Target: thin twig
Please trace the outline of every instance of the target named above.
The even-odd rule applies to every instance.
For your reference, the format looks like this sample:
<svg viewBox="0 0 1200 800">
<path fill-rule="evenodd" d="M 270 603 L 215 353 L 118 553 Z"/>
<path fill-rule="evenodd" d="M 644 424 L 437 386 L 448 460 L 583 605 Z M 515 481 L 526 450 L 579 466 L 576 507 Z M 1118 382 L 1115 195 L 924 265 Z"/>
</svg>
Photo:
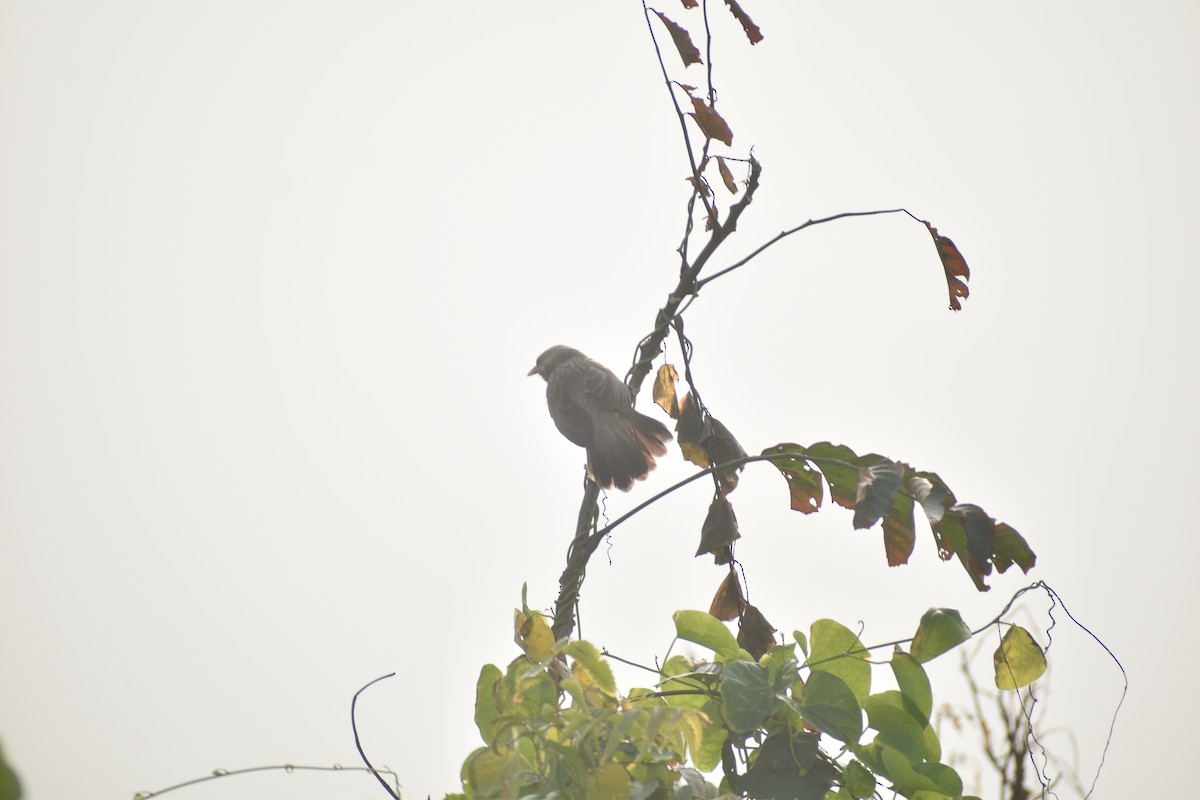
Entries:
<svg viewBox="0 0 1200 800">
<path fill-rule="evenodd" d="M 747 256 L 735 263 L 710 275 L 697 283 L 697 290 L 718 278 L 743 266 L 762 252 L 786 237 L 810 227 L 845 218 L 900 213 L 904 213 L 918 219 L 904 208 L 855 212 L 845 212 L 818 219 L 811 219 L 793 228 L 783 231 L 753 251 Z"/>
<path fill-rule="evenodd" d="M 329 766 L 319 766 L 280 764 L 229 770 L 218 769 L 206 776 L 182 782 L 165 788 L 150 792 L 139 792 L 134 795 L 134 800 L 149 800 L 179 789 L 215 780 L 255 773 L 269 771 L 282 771 L 289 774 L 302 771 L 347 772 L 366 772 L 371 771 L 364 767 L 346 767 L 336 764 Z M 398 788 L 398 775 L 391 770 L 386 768 L 380 771 L 390 776 Z"/>
<path fill-rule="evenodd" d="M 397 673 L 393 672 L 375 679 L 360 688 L 353 697 L 351 708 L 351 721 L 355 744 L 360 756 L 367 768 L 376 778 L 383 787 L 394 800 L 400 800 L 398 793 L 391 788 L 368 759 L 363 749 L 357 729 L 355 714 L 357 700 L 364 691 L 379 681 L 392 677 Z"/>
</svg>

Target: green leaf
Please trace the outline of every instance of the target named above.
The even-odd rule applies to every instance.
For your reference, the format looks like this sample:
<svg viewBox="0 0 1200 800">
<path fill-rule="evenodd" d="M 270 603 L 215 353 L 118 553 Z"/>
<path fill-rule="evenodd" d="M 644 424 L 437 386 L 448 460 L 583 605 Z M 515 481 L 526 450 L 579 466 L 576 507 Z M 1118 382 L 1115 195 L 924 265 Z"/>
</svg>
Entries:
<svg viewBox="0 0 1200 800">
<path fill-rule="evenodd" d="M 764 450 L 761 455 L 767 456 L 779 454 L 789 456 L 774 459 L 770 462 L 779 470 L 789 485 L 792 509 L 807 514 L 817 512 L 823 501 L 823 486 L 821 473 L 808 464 L 804 457 L 806 449 L 798 444 L 784 443 Z"/>
<path fill-rule="evenodd" d="M 819 670 L 838 676 L 852 691 L 858 705 L 870 693 L 870 666 L 867 661 L 868 653 L 857 636 L 846 627 L 831 619 L 819 619 L 811 625 L 810 651 L 807 662 L 814 671 Z"/>
<path fill-rule="evenodd" d="M 587 671 L 595 683 L 596 687 L 606 694 L 616 697 L 617 691 L 615 681 L 610 665 L 603 659 L 598 649 L 589 642 L 581 640 L 574 640 L 567 643 L 563 649 L 563 653 L 570 656 Z"/>
<path fill-rule="evenodd" d="M 994 654 L 995 684 L 999 689 L 1008 690 L 1022 688 L 1042 676 L 1047 668 L 1047 661 L 1041 648 L 1033 639 L 1026 629 L 1013 624 L 1003 638 L 1001 644 Z"/>
<path fill-rule="evenodd" d="M 863 464 L 867 457 L 859 460 L 861 465 L 858 471 L 858 475 L 853 523 L 854 529 L 865 529 L 869 528 L 891 511 L 896 493 L 906 470 L 905 465 L 882 458 L 875 463 Z"/>
<path fill-rule="evenodd" d="M 819 442 L 806 448 L 807 454 L 813 458 L 816 465 L 821 471 L 829 485 L 831 498 L 838 504 L 846 508 L 854 508 L 857 496 L 859 471 L 855 463 L 858 457 L 850 448 L 843 445 L 835 445 L 828 442 Z"/>
<path fill-rule="evenodd" d="M 924 726 L 906 710 L 902 693 L 892 690 L 872 695 L 866 699 L 864 706 L 868 716 L 868 725 L 878 732 L 875 741 L 885 745 L 901 753 L 911 762 L 920 762 L 926 758 Z"/>
<path fill-rule="evenodd" d="M 856 743 L 863 733 L 862 710 L 853 692 L 842 679 L 831 673 L 814 670 L 805 683 L 803 700 L 796 709 L 810 724 L 839 740 L 848 743 Z"/>
<path fill-rule="evenodd" d="M 911 647 L 911 653 L 920 663 L 925 663 L 953 648 L 970 638 L 971 634 L 969 629 L 958 611 L 953 609 L 929 609 L 922 617 Z"/>
<path fill-rule="evenodd" d="M 847 792 L 857 800 L 866 800 L 874 795 L 877 784 L 875 775 L 857 760 L 852 760 L 844 769 L 842 775 L 842 783 Z"/>
<path fill-rule="evenodd" d="M 800 648 L 803 653 L 807 656 L 809 655 L 809 648 L 807 639 L 805 635 L 802 631 L 796 630 L 793 633 L 793 637 L 796 643 Z"/>
<path fill-rule="evenodd" d="M 897 792 L 910 798 L 917 797 L 919 792 L 932 792 L 935 798 L 939 794 L 954 798 L 960 797 L 962 793 L 962 782 L 956 771 L 946 765 L 927 763 L 921 763 L 914 766 L 901 754 L 887 747 L 882 747 L 880 753 L 887 775 Z"/>
<path fill-rule="evenodd" d="M 724 659 L 733 659 L 737 657 L 741 649 L 732 633 L 724 623 L 705 612 L 692 610 L 681 610 L 674 613 L 673 618 L 678 638 L 698 644 L 711 650 Z"/>
<path fill-rule="evenodd" d="M 720 687 L 722 702 L 721 708 L 726 724 L 735 731 L 745 732 L 757 729 L 768 716 L 783 704 L 776 693 L 776 689 L 770 682 L 768 670 L 759 664 L 749 661 L 734 660 L 726 664 Z"/>
<path fill-rule="evenodd" d="M 1013 563 L 1020 567 L 1024 573 L 1028 573 L 1036 563 L 1036 556 L 1022 536 L 1014 529 L 1006 523 L 998 523 L 995 529 L 996 550 L 993 560 L 998 571 L 1002 573 Z"/>
<path fill-rule="evenodd" d="M 691 759 L 695 767 L 702 772 L 709 772 L 716 768 L 721 762 L 722 749 L 728 737 L 728 730 L 720 722 L 714 721 L 705 726 L 703 730 L 702 742 L 698 752 L 692 752 Z M 715 718 L 716 714 L 710 715 Z"/>
<path fill-rule="evenodd" d="M 499 668 L 491 664 L 485 664 L 477 681 L 474 720 L 483 741 L 491 747 L 495 734 L 494 720 L 503 713 L 497 705 L 496 687 L 504 675 Z"/>
<path fill-rule="evenodd" d="M 901 693 L 905 701 L 905 707 L 923 726 L 928 725 L 932 711 L 933 704 L 931 686 L 925 671 L 916 658 L 906 653 L 898 652 L 893 655 L 890 664 Z"/>
<path fill-rule="evenodd" d="M 4 800 L 19 800 L 22 795 L 22 789 L 20 781 L 17 775 L 5 758 L 2 748 L 0 748 L 0 797 Z"/>
<path fill-rule="evenodd" d="M 778 800 L 822 800 L 837 776 L 835 769 L 825 759 L 817 760 L 817 738 L 808 732 L 790 736 L 786 732 L 770 735 L 755 752 L 752 762 L 746 774 L 739 783 L 739 789 L 750 797 Z"/>
</svg>

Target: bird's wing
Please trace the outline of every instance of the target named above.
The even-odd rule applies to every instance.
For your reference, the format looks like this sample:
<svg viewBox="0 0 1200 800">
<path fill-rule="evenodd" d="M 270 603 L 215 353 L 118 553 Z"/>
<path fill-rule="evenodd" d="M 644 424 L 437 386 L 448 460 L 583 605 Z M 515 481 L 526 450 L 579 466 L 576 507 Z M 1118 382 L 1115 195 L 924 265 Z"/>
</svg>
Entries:
<svg viewBox="0 0 1200 800">
<path fill-rule="evenodd" d="M 558 429 L 564 436 L 577 445 L 587 447 L 593 443 L 593 417 L 599 414 L 624 412 L 630 409 L 632 405 L 628 388 L 612 373 L 601 365 L 581 355 L 559 366 L 550 376 L 547 387 L 547 397 L 551 415 Z"/>
</svg>

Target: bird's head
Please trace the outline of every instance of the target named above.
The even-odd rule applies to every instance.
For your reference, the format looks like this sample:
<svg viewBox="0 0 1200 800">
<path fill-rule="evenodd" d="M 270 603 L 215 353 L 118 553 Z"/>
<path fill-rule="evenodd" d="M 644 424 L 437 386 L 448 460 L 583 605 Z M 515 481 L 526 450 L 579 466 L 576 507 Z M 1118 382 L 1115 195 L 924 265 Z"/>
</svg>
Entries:
<svg viewBox="0 0 1200 800">
<path fill-rule="evenodd" d="M 554 370 L 571 359 L 584 356 L 579 351 L 564 345 L 555 345 L 538 356 L 535 365 L 527 374 L 531 376 L 537 374 L 548 380 Z"/>
</svg>

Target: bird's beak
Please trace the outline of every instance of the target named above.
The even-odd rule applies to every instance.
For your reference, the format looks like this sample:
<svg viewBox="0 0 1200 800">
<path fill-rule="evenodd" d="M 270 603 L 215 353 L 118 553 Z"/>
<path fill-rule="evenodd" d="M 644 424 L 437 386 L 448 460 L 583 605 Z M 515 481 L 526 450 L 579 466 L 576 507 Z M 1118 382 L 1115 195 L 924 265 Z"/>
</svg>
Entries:
<svg viewBox="0 0 1200 800">
<path fill-rule="evenodd" d="M 533 368 L 531 368 L 527 374 L 527 376 L 532 376 L 539 373 L 539 369 L 536 364 Z"/>
</svg>

